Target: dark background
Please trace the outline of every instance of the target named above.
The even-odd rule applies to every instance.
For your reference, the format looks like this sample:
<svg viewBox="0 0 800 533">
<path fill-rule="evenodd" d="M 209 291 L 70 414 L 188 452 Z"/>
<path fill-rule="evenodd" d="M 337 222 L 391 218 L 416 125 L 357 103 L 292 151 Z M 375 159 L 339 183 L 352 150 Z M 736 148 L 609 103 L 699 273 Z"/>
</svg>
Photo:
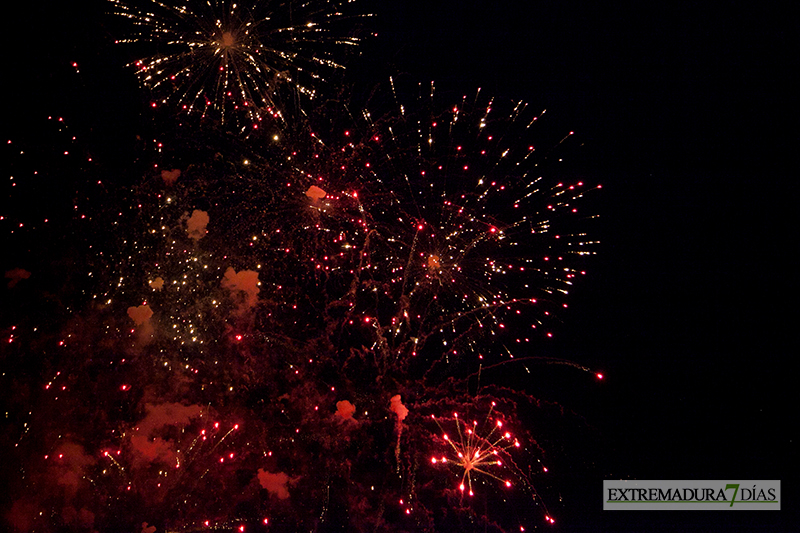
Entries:
<svg viewBox="0 0 800 533">
<path fill-rule="evenodd" d="M 558 370 L 531 391 L 578 414 L 590 430 L 563 447 L 575 461 L 561 461 L 553 479 L 562 500 L 553 505 L 559 531 L 790 531 L 796 528 L 798 342 L 797 144 L 797 13 L 745 2 L 682 3 L 477 0 L 362 2 L 363 10 L 375 10 L 378 36 L 367 43 L 352 69 L 356 76 L 380 77 L 402 71 L 422 81 L 435 80 L 440 91 L 469 94 L 479 87 L 490 94 L 524 100 L 549 111 L 547 117 L 566 131 L 575 130 L 587 162 L 587 180 L 603 183 L 600 251 L 587 281 L 575 292 L 557 348 L 550 353 L 602 371 L 607 378 L 600 384 L 580 376 L 562 377 Z M 72 4 L 26 3 L 6 26 L 4 127 L 13 135 L 35 136 L 42 119 L 51 113 L 70 117 L 101 157 L 123 159 L 133 147 L 133 135 L 145 126 L 140 107 L 144 99 L 113 40 L 103 1 Z M 782 479 L 782 512 L 602 512 L 601 480 L 618 479 Z"/>
</svg>

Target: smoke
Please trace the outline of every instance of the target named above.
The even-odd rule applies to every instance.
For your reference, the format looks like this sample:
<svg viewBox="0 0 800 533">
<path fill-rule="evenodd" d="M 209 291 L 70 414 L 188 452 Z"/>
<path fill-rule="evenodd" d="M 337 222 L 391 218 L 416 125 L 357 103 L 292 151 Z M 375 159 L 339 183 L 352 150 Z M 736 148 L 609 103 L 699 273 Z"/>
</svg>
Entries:
<svg viewBox="0 0 800 533">
<path fill-rule="evenodd" d="M 131 318 L 136 326 L 138 340 L 142 343 L 146 343 L 153 338 L 154 331 L 154 327 L 150 320 L 154 313 L 147 303 L 137 307 L 129 307 L 127 311 L 128 316 Z"/>
<path fill-rule="evenodd" d="M 9 279 L 8 288 L 12 288 L 23 279 L 28 279 L 31 275 L 31 273 L 24 269 L 20 268 L 15 268 L 11 270 L 5 272 L 5 277 Z"/>
<path fill-rule="evenodd" d="M 288 475 L 282 472 L 272 473 L 259 468 L 257 476 L 259 482 L 262 488 L 266 489 L 270 494 L 274 495 L 283 500 L 289 498 L 288 485 L 291 481 Z"/>
<path fill-rule="evenodd" d="M 169 433 L 168 429 L 173 427 L 182 429 L 189 425 L 191 421 L 203 414 L 200 405 L 190 405 L 186 406 L 178 403 L 164 403 L 162 404 L 145 404 L 146 415 L 134 430 L 130 438 L 130 444 L 134 454 L 134 464 L 143 467 L 155 462 L 175 465 L 178 459 L 177 443 L 162 435 Z"/>
<path fill-rule="evenodd" d="M 401 448 L 401 440 L 404 426 L 403 421 L 410 411 L 401 403 L 401 395 L 398 394 L 390 398 L 390 410 L 396 414 L 397 418 L 396 424 L 397 436 L 395 447 L 395 455 L 397 463 L 400 464 Z"/>
<path fill-rule="evenodd" d="M 337 402 L 337 410 L 335 414 L 346 420 L 352 419 L 356 409 L 354 405 L 350 401 L 345 400 Z"/>
<path fill-rule="evenodd" d="M 244 313 L 254 307 L 258 301 L 259 285 L 258 272 L 250 270 L 244 270 L 237 273 L 231 266 L 226 271 L 223 279 L 221 283 L 223 288 L 229 290 L 237 306 L 240 313 Z"/>
<path fill-rule="evenodd" d="M 58 446 L 53 453 L 46 455 L 42 471 L 32 473 L 32 483 L 38 488 L 35 493 L 17 499 L 4 517 L 16 531 L 25 532 L 40 530 L 47 531 L 47 527 L 41 527 L 48 517 L 43 514 L 42 510 L 47 508 L 58 514 L 62 522 L 72 530 L 90 530 L 94 527 L 95 513 L 80 504 L 92 489 L 90 484 L 91 470 L 96 464 L 96 459 L 87 454 L 82 446 L 71 441 L 67 441 Z"/>
<path fill-rule="evenodd" d="M 207 212 L 199 210 L 194 210 L 187 221 L 187 232 L 190 238 L 197 241 L 207 234 L 207 230 L 206 228 L 210 220 Z"/>
<path fill-rule="evenodd" d="M 129 317 L 134 321 L 135 325 L 140 326 L 148 323 L 150 319 L 153 315 L 153 312 L 147 303 L 137 307 L 129 307 L 127 311 Z"/>
<path fill-rule="evenodd" d="M 401 399 L 401 395 L 394 395 L 390 400 L 390 410 L 396 414 L 398 418 L 398 424 L 402 422 L 405 419 L 409 412 L 407 408 L 402 404 Z"/>
<path fill-rule="evenodd" d="M 169 186 L 173 185 L 181 175 L 181 170 L 177 169 L 171 170 L 161 170 L 161 177 L 166 185 Z"/>
<path fill-rule="evenodd" d="M 319 187 L 313 185 L 308 188 L 305 194 L 315 203 L 326 196 L 327 196 L 327 192 Z"/>
</svg>

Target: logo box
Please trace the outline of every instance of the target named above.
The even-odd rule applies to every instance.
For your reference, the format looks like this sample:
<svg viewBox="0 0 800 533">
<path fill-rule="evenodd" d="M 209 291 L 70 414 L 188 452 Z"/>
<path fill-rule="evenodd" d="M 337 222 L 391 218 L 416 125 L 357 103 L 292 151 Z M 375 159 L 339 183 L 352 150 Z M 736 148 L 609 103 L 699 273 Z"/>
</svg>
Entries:
<svg viewBox="0 0 800 533">
<path fill-rule="evenodd" d="M 780 510 L 780 480 L 603 480 L 603 510 Z"/>
</svg>

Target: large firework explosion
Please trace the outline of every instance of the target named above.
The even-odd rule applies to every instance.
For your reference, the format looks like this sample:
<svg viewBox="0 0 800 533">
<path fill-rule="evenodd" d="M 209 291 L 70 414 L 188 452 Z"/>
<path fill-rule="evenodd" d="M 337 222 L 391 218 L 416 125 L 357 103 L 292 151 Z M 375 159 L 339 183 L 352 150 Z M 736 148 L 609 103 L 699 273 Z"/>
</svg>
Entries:
<svg viewBox="0 0 800 533">
<path fill-rule="evenodd" d="M 140 165 L 126 169 L 131 178 L 105 179 L 109 171 L 83 156 L 61 121 L 53 120 L 67 151 L 56 143 L 46 160 L 60 163 L 43 169 L 25 146 L 8 145 L 16 159 L 15 180 L 26 184 L 71 172 L 82 181 L 68 206 L 44 222 L 12 207 L 3 222 L 19 264 L 7 265 L 9 305 L 3 319 L 3 380 L 7 406 L 5 442 L 13 457 L 6 469 L 14 495 L 5 519 L 19 531 L 391 530 L 400 531 L 518 531 L 555 522 L 538 488 L 547 472 L 539 434 L 527 423 L 538 402 L 527 394 L 481 376 L 487 369 L 506 364 L 527 372 L 539 362 L 578 363 L 537 359 L 536 347 L 552 340 L 558 318 L 594 244 L 585 227 L 594 216 L 581 212 L 584 193 L 594 188 L 561 167 L 562 152 L 572 135 L 536 136 L 543 114 L 521 103 L 496 101 L 480 94 L 452 101 L 434 98 L 432 87 L 398 90 L 393 83 L 380 103 L 370 102 L 358 113 L 326 109 L 275 138 L 242 138 L 222 132 L 181 127 L 144 147 Z M 22 249 L 55 238 L 66 243 L 33 260 Z"/>
</svg>

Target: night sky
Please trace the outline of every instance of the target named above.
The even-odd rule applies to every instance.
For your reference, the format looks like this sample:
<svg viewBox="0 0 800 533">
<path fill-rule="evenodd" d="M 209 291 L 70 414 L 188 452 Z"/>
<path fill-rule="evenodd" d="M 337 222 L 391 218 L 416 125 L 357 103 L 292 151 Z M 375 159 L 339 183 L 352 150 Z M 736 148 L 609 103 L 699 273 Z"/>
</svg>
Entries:
<svg viewBox="0 0 800 533">
<path fill-rule="evenodd" d="M 555 531 L 790 531 L 797 527 L 798 465 L 796 301 L 798 296 L 797 179 L 797 95 L 796 13 L 749 2 L 683 3 L 469 0 L 378 2 L 373 23 L 378 35 L 364 44 L 361 57 L 349 60 L 351 79 L 377 83 L 397 72 L 422 82 L 434 80 L 441 93 L 459 95 L 481 90 L 544 108 L 557 130 L 574 130 L 582 146 L 580 170 L 605 189 L 592 205 L 601 216 L 598 254 L 564 314 L 559 339 L 541 352 L 604 372 L 602 384 L 558 369 L 521 386 L 540 399 L 556 402 L 583 422 L 565 428 L 564 452 L 574 458 L 556 480 L 564 510 Z M 126 51 L 112 45 L 114 26 L 104 14 L 104 3 L 93 1 L 76 8 L 28 2 L 6 27 L 4 128 L 8 137 L 36 138 L 39 126 L 50 113 L 67 117 L 102 160 L 123 162 L 135 149 L 134 135 L 149 128 L 141 110 L 148 97 L 125 68 Z M 783 495 L 781 512 L 602 512 L 602 479 L 626 479 L 781 479 Z"/>
</svg>

